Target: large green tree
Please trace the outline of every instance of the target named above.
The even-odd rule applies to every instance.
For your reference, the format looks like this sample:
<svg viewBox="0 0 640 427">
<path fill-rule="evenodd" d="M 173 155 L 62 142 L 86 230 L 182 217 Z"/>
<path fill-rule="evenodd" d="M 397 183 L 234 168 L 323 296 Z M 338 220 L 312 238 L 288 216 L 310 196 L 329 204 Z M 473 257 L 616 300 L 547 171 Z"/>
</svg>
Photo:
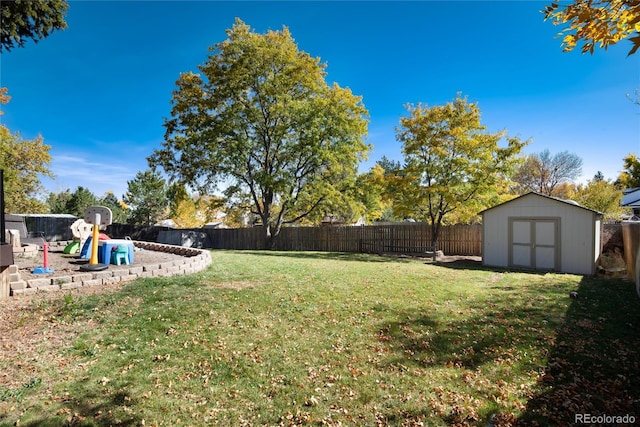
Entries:
<svg viewBox="0 0 640 427">
<path fill-rule="evenodd" d="M 168 187 L 166 181 L 158 171 L 149 170 L 142 172 L 138 172 L 133 180 L 127 181 L 127 192 L 122 199 L 129 207 L 129 216 L 128 221 L 133 224 L 148 225 L 153 225 L 169 213 Z"/>
<path fill-rule="evenodd" d="M 18 133 L 12 133 L 6 126 L 0 125 L 0 169 L 4 169 L 5 191 L 5 212 L 20 213 L 42 213 L 47 211 L 47 206 L 38 199 L 43 195 L 43 189 L 40 180 L 40 176 L 52 176 L 48 166 L 51 159 L 49 152 L 51 147 L 45 144 L 42 136 L 31 140 L 22 139 Z"/>
<path fill-rule="evenodd" d="M 201 74 L 181 73 L 173 98 L 171 118 L 166 121 L 165 144 L 149 158 L 151 166 L 159 165 L 174 178 L 197 188 L 201 194 L 208 194 L 220 181 L 224 181 L 226 197 L 240 204 L 250 203 L 253 214 L 259 217 L 264 229 L 265 245 L 271 248 L 284 224 L 296 222 L 346 195 L 344 189 L 352 184 L 357 173 L 357 165 L 369 148 L 363 141 L 367 129 L 366 110 L 360 97 L 354 96 L 350 90 L 325 83 L 325 64 L 298 49 L 288 29 L 259 34 L 237 19 L 232 28 L 227 31 L 228 38 L 211 48 L 212 53 L 204 64 L 199 67 Z"/>
<path fill-rule="evenodd" d="M 84 215 L 87 208 L 98 204 L 98 200 L 94 194 L 87 188 L 80 186 L 78 186 L 74 192 L 70 194 L 65 207 L 65 213 L 71 214 L 80 218 L 84 218 Z"/>
<path fill-rule="evenodd" d="M 545 19 L 549 19 L 556 25 L 565 26 L 562 31 L 564 50 L 570 51 L 577 47 L 578 43 L 582 42 L 582 53 L 594 52 L 596 46 L 606 49 L 624 39 L 629 38 L 632 44 L 629 55 L 635 53 L 640 46 L 640 1 L 636 0 L 575 0 L 571 3 L 555 1 L 544 9 Z"/>
<path fill-rule="evenodd" d="M 21 47 L 30 39 L 36 42 L 46 37 L 55 30 L 62 30 L 66 28 L 65 14 L 68 7 L 67 1 L 63 0 L 11 0 L 9 1 L 0 1 L 0 18 L 1 22 L 0 41 L 0 51 L 9 51 L 16 46 Z"/>
<path fill-rule="evenodd" d="M 461 210 L 476 213 L 500 195 L 496 191 L 511 173 L 518 160 L 518 154 L 526 143 L 516 138 L 507 137 L 506 132 L 489 133 L 481 123 L 480 111 L 477 105 L 460 96 L 444 105 L 431 107 L 420 105 L 408 107 L 409 116 L 400 118 L 400 125 L 397 129 L 397 138 L 403 145 L 405 166 L 396 183 L 396 200 L 393 208 L 401 214 L 429 222 L 431 226 L 432 245 L 436 248 L 441 226 L 446 216 Z M 506 146 L 501 147 L 500 142 L 506 139 Z"/>
</svg>

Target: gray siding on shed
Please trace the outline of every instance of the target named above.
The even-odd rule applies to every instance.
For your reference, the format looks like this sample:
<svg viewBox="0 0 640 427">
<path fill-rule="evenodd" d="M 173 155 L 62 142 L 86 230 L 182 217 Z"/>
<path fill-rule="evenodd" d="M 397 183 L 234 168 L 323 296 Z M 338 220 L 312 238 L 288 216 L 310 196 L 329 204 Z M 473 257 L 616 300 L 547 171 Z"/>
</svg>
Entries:
<svg viewBox="0 0 640 427">
<path fill-rule="evenodd" d="M 602 215 L 598 212 L 572 203 L 535 193 L 529 193 L 481 212 L 483 221 L 483 264 L 488 266 L 513 267 L 512 256 L 513 246 L 511 226 L 515 221 L 519 224 L 527 222 L 557 221 L 556 271 L 565 273 L 595 275 L 595 268 L 600 252 L 600 231 Z"/>
</svg>

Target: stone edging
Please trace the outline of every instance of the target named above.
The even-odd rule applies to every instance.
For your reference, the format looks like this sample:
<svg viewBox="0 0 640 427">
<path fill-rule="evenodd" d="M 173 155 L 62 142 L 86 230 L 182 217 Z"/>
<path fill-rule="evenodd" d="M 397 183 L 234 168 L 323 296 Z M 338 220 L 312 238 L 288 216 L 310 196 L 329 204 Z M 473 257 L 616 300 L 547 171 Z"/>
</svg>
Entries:
<svg viewBox="0 0 640 427">
<path fill-rule="evenodd" d="M 134 281 L 138 278 L 161 277 L 190 274 L 203 270 L 212 262 L 209 250 L 148 242 L 134 241 L 136 247 L 148 250 L 171 253 L 183 256 L 183 258 L 157 263 L 142 265 L 121 266 L 117 268 L 96 272 L 83 272 L 62 276 L 32 279 L 25 281 L 21 279 L 17 265 L 9 266 L 11 296 L 29 295 L 37 293 L 79 288 L 85 286 L 96 286 Z M 69 242 L 62 241 L 60 242 L 51 242 L 49 246 L 66 246 Z"/>
</svg>

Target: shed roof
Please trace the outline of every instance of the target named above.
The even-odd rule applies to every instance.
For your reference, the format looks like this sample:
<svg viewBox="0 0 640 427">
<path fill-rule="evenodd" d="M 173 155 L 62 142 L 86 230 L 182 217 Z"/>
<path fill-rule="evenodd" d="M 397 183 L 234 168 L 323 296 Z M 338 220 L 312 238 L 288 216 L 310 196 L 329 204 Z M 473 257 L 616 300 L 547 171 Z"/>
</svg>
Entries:
<svg viewBox="0 0 640 427">
<path fill-rule="evenodd" d="M 599 216 L 604 215 L 600 212 L 580 205 L 575 201 L 571 200 L 562 199 L 550 196 L 535 192 L 530 192 L 510 200 L 494 206 L 479 212 L 479 214 L 483 214 L 486 212 L 505 205 L 522 198 L 527 197 L 532 195 L 542 197 L 551 200 L 555 202 L 562 203 L 572 207 L 580 209 L 594 213 Z"/>
</svg>

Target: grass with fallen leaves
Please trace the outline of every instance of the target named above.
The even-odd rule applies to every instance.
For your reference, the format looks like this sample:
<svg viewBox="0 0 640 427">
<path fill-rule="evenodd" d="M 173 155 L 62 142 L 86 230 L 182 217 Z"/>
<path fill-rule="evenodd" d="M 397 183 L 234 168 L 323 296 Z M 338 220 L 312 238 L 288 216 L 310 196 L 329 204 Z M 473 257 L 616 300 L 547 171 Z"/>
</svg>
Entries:
<svg viewBox="0 0 640 427">
<path fill-rule="evenodd" d="M 186 277 L 137 280 L 116 293 L 88 296 L 62 296 L 53 302 L 33 304 L 28 321 L 37 317 L 60 325 L 61 333 L 76 332 L 51 355 L 44 341 L 30 360 L 23 360 L 24 376 L 0 386 L 0 425 L 77 426 L 342 425 L 462 425 L 567 424 L 576 413 L 626 414 L 638 410 L 640 382 L 638 316 L 640 306 L 631 282 L 576 276 L 490 270 L 471 263 L 433 264 L 419 260 L 390 258 L 358 254 L 213 251 L 213 265 L 204 272 Z M 568 298 L 571 291 L 578 291 L 578 299 Z"/>
</svg>

